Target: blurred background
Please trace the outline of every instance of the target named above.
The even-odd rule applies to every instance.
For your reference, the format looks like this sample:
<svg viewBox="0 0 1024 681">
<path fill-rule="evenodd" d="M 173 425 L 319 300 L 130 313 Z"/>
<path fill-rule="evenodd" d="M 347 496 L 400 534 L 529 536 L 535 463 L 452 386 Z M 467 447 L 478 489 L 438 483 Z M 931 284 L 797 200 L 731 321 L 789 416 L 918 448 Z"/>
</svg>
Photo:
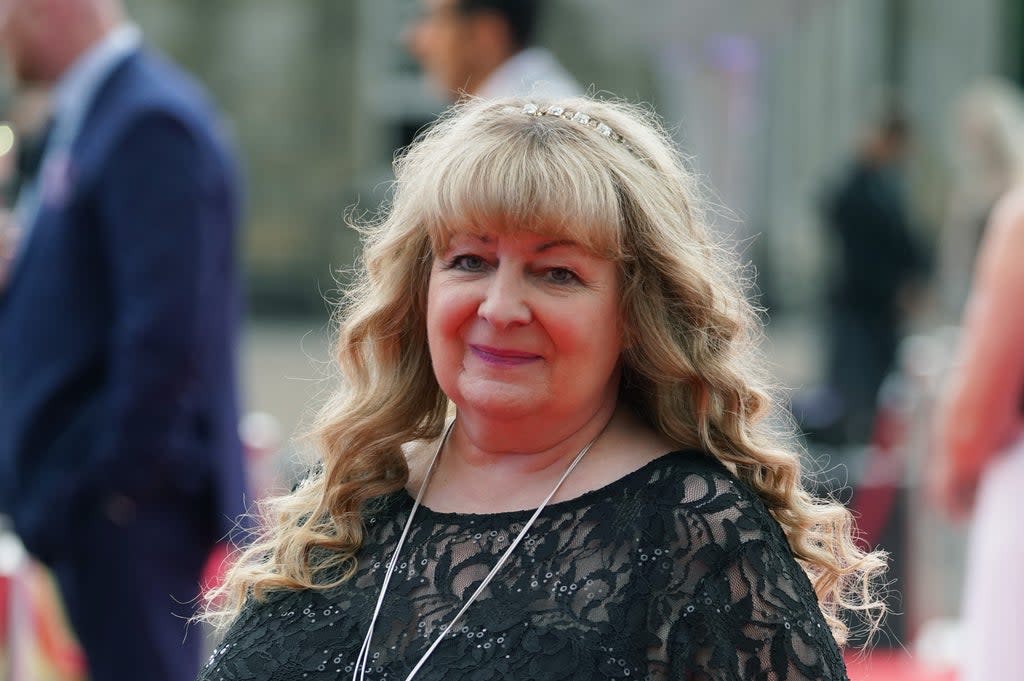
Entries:
<svg viewBox="0 0 1024 681">
<path fill-rule="evenodd" d="M 647 103 L 661 114 L 719 208 L 713 211 L 714 226 L 755 272 L 753 291 L 766 311 L 765 349 L 807 435 L 808 465 L 820 490 L 839 495 L 861 513 L 864 538 L 893 552 L 897 609 L 875 655 L 851 661 L 853 678 L 942 678 L 956 651 L 955 619 L 959 596 L 963 530 L 944 523 L 922 503 L 917 482 L 928 451 L 929 411 L 955 335 L 974 239 L 949 237 L 968 229 L 959 206 L 963 157 L 958 102 L 981 80 L 995 75 L 1017 83 L 1024 74 L 1024 2 L 1010 0 L 549 0 L 538 38 L 589 91 Z M 128 9 L 150 40 L 203 80 L 229 119 L 244 160 L 248 186 L 247 217 L 242 246 L 246 273 L 248 320 L 244 343 L 245 436 L 253 454 L 254 493 L 291 484 L 305 448 L 299 437 L 309 415 L 330 385 L 329 317 L 339 282 L 360 251 L 357 234 L 345 225 L 347 211 L 374 211 L 386 194 L 394 153 L 446 106 L 431 90 L 400 38 L 418 12 L 417 0 L 127 0 Z M 897 108 L 910 133 L 901 169 L 909 231 L 918 254 L 909 292 L 891 290 L 899 299 L 898 352 L 873 400 L 870 420 L 852 425 L 843 395 L 830 379 L 829 354 L 835 332 L 835 273 L 847 256 L 826 215 L 830 195 L 876 123 Z M 11 87 L 0 82 L 0 120 L 14 117 Z M 9 162 L 10 128 L 0 126 L 0 165 Z"/>
</svg>

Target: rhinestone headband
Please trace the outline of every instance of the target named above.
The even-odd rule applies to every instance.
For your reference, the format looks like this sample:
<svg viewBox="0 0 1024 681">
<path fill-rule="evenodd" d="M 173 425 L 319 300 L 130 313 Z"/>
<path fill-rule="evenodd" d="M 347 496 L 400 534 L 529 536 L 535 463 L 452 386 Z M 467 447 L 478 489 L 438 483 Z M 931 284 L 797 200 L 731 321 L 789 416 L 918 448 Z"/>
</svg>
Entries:
<svg viewBox="0 0 1024 681">
<path fill-rule="evenodd" d="M 626 141 L 624 137 L 603 122 L 581 111 L 569 110 L 562 106 L 551 105 L 541 109 L 536 103 L 528 103 L 520 109 L 513 107 L 506 107 L 506 112 L 511 113 L 520 112 L 533 116 L 552 116 L 570 120 L 578 124 L 592 129 L 601 135 L 622 145 L 629 151 L 635 155 L 637 154 L 636 150 Z"/>
</svg>

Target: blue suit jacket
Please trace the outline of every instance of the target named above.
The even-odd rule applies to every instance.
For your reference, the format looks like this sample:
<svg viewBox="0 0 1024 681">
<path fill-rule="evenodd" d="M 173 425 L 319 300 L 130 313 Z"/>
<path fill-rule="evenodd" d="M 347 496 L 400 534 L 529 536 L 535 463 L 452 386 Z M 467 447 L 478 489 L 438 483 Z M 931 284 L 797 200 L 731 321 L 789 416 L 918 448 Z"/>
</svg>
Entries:
<svg viewBox="0 0 1024 681">
<path fill-rule="evenodd" d="M 205 508 L 209 544 L 228 531 L 243 505 L 243 469 L 237 426 L 235 343 L 240 314 L 234 241 L 240 211 L 237 173 L 213 112 L 199 88 L 175 67 L 144 49 L 127 56 L 101 85 L 61 173 L 40 175 L 41 207 L 24 250 L 0 299 L 0 501 L 30 552 L 47 561 L 58 560 L 83 519 L 114 498 L 144 504 L 154 501 Z"/>
</svg>

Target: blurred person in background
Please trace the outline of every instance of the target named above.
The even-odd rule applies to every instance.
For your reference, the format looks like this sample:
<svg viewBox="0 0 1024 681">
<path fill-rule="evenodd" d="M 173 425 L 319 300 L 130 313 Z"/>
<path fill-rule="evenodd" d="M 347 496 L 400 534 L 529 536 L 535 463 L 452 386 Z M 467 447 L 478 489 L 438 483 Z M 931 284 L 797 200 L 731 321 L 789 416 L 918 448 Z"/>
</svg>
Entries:
<svg viewBox="0 0 1024 681">
<path fill-rule="evenodd" d="M 854 159 L 823 198 L 823 217 L 838 257 L 828 285 L 829 314 L 827 384 L 841 403 L 839 422 L 834 426 L 840 443 L 863 443 L 869 440 L 880 386 L 894 362 L 903 324 L 913 307 L 926 272 L 926 258 L 912 231 L 902 173 L 910 139 L 909 123 L 900 113 L 892 112 L 880 119 L 863 141 Z"/>
<path fill-rule="evenodd" d="M 2 291 L 13 252 L 15 242 L 13 222 L 10 218 L 10 207 L 16 194 L 16 177 L 17 155 L 19 150 L 13 126 L 0 116 L 0 291 Z"/>
<path fill-rule="evenodd" d="M 182 681 L 195 678 L 202 636 L 184 631 L 198 592 L 200 573 L 213 545 L 229 531 L 242 509 L 243 477 L 236 402 L 235 344 L 240 305 L 234 242 L 239 219 L 239 186 L 235 164 L 214 111 L 196 82 L 144 45 L 138 28 L 126 20 L 119 0 L 0 0 L 0 45 L 15 82 L 23 87 L 53 87 L 39 169 L 21 184 L 14 212 L 20 236 L 0 303 L 0 501 L 27 550 L 53 570 L 72 625 L 85 650 L 91 681 L 129 680 Z"/>
<path fill-rule="evenodd" d="M 542 0 L 421 0 L 421 12 L 415 23 L 406 30 L 403 37 L 408 49 L 421 65 L 429 81 L 442 96 L 453 101 L 467 95 L 489 98 L 534 94 L 538 96 L 562 97 L 582 94 L 580 86 L 549 51 L 533 44 Z"/>
<path fill-rule="evenodd" d="M 962 614 L 963 637 L 961 681 L 1022 678 L 1020 652 L 1024 644 L 1024 534 L 1020 527 L 1020 498 L 1024 485 L 1024 268 L 1024 183 L 1018 183 L 995 205 L 982 238 L 969 297 L 965 309 L 958 351 L 939 406 L 936 427 L 936 454 L 929 468 L 932 498 L 955 519 L 973 514 L 969 535 Z"/>
<path fill-rule="evenodd" d="M 946 218 L 939 241 L 939 271 L 936 279 L 945 318 L 959 318 L 967 296 L 979 245 L 995 202 L 1011 187 L 1024 181 L 1024 97 L 1015 85 L 1007 81 L 991 77 L 973 84 L 958 100 L 954 110 L 954 134 L 953 138 L 954 176 Z"/>
</svg>

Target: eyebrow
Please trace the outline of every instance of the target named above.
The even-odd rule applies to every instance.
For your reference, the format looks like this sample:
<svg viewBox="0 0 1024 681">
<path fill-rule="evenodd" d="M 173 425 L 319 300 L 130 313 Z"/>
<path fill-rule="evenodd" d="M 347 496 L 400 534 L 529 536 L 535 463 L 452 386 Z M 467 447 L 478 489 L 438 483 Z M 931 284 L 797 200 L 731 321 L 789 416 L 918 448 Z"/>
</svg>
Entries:
<svg viewBox="0 0 1024 681">
<path fill-rule="evenodd" d="M 565 246 L 572 247 L 578 247 L 579 245 L 576 241 L 569 239 L 562 239 L 543 243 L 536 247 L 535 252 L 539 253 L 553 248 Z"/>
</svg>

